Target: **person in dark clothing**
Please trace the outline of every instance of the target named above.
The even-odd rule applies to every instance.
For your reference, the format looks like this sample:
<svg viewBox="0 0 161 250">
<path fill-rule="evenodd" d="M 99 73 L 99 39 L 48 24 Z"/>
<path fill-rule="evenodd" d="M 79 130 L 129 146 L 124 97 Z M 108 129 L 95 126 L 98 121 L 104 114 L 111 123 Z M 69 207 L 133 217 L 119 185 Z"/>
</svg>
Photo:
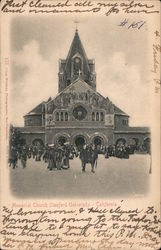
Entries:
<svg viewBox="0 0 161 250">
<path fill-rule="evenodd" d="M 25 147 L 23 147 L 20 155 L 21 163 L 23 168 L 27 167 L 26 166 L 27 158 L 27 151 Z"/>
<path fill-rule="evenodd" d="M 10 165 L 14 170 L 17 165 L 18 157 L 18 153 L 15 147 L 13 146 L 11 147 L 10 156 L 10 160 L 9 158 Z"/>
<path fill-rule="evenodd" d="M 44 150 L 44 153 L 42 158 L 46 164 L 47 161 L 48 163 L 49 155 L 49 147 L 47 143 Z"/>
<path fill-rule="evenodd" d="M 56 157 L 56 165 L 58 170 L 61 170 L 63 166 L 64 151 L 62 147 L 60 146 L 59 145 L 57 150 Z"/>
<path fill-rule="evenodd" d="M 56 150 L 54 146 L 52 146 L 49 150 L 49 154 L 48 152 L 49 156 L 48 161 L 49 163 L 47 168 L 51 171 L 51 170 L 56 169 L 57 169 L 56 160 L 56 155 L 55 157 L 56 151 Z"/>
<path fill-rule="evenodd" d="M 67 144 L 65 144 L 64 147 L 64 152 L 63 167 L 61 168 L 66 169 L 70 168 L 70 164 L 69 160 L 70 154 L 70 146 Z"/>
<path fill-rule="evenodd" d="M 112 145 L 109 145 L 108 150 L 108 154 L 110 157 L 113 156 L 113 149 Z"/>
<path fill-rule="evenodd" d="M 98 150 L 96 146 L 95 145 L 91 145 L 93 146 L 90 146 L 89 151 L 89 161 L 91 164 L 91 172 L 94 173 L 95 173 L 94 168 L 95 167 L 97 166 L 98 152 Z"/>
<path fill-rule="evenodd" d="M 86 164 L 88 160 L 87 150 L 87 146 L 85 145 L 84 145 L 80 152 L 80 157 L 82 164 L 82 171 L 85 172 Z"/>
</svg>

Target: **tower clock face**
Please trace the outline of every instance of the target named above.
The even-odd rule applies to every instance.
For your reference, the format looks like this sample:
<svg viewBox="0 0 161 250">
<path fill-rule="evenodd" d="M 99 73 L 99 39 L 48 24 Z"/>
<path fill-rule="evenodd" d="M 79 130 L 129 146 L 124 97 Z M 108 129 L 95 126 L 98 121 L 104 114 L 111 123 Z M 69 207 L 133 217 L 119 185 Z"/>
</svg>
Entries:
<svg viewBox="0 0 161 250">
<path fill-rule="evenodd" d="M 73 109 L 73 115 L 76 120 L 84 120 L 86 118 L 87 114 L 87 110 L 83 107 L 80 105 L 76 107 Z"/>
</svg>

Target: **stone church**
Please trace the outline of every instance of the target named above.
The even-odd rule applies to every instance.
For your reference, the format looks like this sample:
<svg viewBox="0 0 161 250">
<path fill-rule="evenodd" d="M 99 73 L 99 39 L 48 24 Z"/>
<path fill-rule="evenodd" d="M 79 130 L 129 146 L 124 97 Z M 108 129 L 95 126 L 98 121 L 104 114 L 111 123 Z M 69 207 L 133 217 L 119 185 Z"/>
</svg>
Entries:
<svg viewBox="0 0 161 250">
<path fill-rule="evenodd" d="M 68 142 L 76 146 L 82 145 L 85 143 L 93 143 L 99 145 L 105 145 L 116 144 L 120 142 L 127 143 L 143 144 L 146 140 L 150 141 L 150 133 L 148 128 L 142 127 L 129 127 L 129 115 L 124 112 L 110 101 L 108 97 L 103 96 L 97 92 L 95 65 L 95 61 L 92 59 L 88 59 L 85 51 L 79 36 L 78 30 L 76 29 L 72 43 L 66 59 L 60 59 L 59 62 L 58 85 L 59 92 L 54 99 L 49 98 L 48 101 L 44 101 L 34 108 L 24 116 L 24 127 L 18 128 L 25 143 L 29 145 L 34 144 L 54 144 L 58 143 L 62 144 Z"/>
</svg>

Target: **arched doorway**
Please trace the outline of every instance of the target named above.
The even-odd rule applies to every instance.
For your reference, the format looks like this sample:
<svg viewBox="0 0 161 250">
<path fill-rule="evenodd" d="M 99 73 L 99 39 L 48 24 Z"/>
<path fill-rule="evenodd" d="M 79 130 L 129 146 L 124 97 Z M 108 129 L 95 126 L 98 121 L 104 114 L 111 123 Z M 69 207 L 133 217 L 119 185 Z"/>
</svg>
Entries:
<svg viewBox="0 0 161 250">
<path fill-rule="evenodd" d="M 101 153 L 101 147 L 104 143 L 103 144 L 103 139 L 99 136 L 97 136 L 93 138 L 93 143 L 96 147 L 97 148 L 99 153 Z"/>
<path fill-rule="evenodd" d="M 34 139 L 32 143 L 34 146 L 41 147 L 44 145 L 44 144 L 42 140 L 40 139 L 36 139 L 35 140 Z"/>
<path fill-rule="evenodd" d="M 62 146 L 63 146 L 66 141 L 67 143 L 67 138 L 63 136 L 60 136 L 57 141 L 58 141 L 58 144 Z"/>
<path fill-rule="evenodd" d="M 117 139 L 115 144 L 117 148 L 118 147 L 122 145 L 123 143 L 123 146 L 126 142 L 127 141 L 123 138 L 119 138 L 118 141 Z"/>
<path fill-rule="evenodd" d="M 94 136 L 93 142 L 95 145 L 99 145 L 99 146 L 103 145 L 103 139 L 101 137 L 97 136 L 95 138 Z"/>
<path fill-rule="evenodd" d="M 79 135 L 75 137 L 75 146 L 79 149 L 81 149 L 86 142 L 86 140 L 84 136 L 80 135 Z"/>
<path fill-rule="evenodd" d="M 136 150 L 139 149 L 139 139 L 137 138 L 132 138 L 131 142 L 131 146 Z"/>
<path fill-rule="evenodd" d="M 144 150 L 148 153 L 150 154 L 151 148 L 151 144 L 150 146 L 151 142 L 150 138 L 145 138 L 143 144 L 142 148 L 143 146 L 143 150 Z"/>
</svg>

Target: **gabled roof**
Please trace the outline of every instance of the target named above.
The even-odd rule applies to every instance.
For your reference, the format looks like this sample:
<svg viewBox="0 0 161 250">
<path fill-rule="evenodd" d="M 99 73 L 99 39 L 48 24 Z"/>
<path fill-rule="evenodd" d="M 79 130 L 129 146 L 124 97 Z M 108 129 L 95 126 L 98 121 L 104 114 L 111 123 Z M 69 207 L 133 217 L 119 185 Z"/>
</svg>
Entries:
<svg viewBox="0 0 161 250">
<path fill-rule="evenodd" d="M 43 107 L 42 109 L 42 107 L 45 102 L 42 102 L 33 109 L 24 116 L 33 115 L 38 115 L 42 114 Z"/>
<path fill-rule="evenodd" d="M 88 90 L 98 95 L 103 98 L 108 100 L 110 102 L 109 98 L 106 98 L 100 94 L 100 93 L 95 90 L 91 89 L 91 87 L 83 80 L 79 77 L 74 81 L 62 91 L 51 100 L 50 100 L 46 103 L 48 104 L 53 101 L 59 96 L 66 92 L 67 92 L 71 89 L 72 89 L 73 86 L 79 84 L 79 86 L 82 90 L 86 88 L 87 92 Z M 114 113 L 117 115 L 122 115 L 130 117 L 129 116 L 129 115 L 122 111 L 122 110 L 112 103 L 112 104 L 114 108 Z"/>
<path fill-rule="evenodd" d="M 94 92 L 103 97 L 104 98 L 103 96 L 96 91 L 91 88 L 86 82 L 79 77 L 74 81 L 62 91 L 57 94 L 52 100 L 47 101 L 47 104 L 54 100 L 55 99 L 63 93 L 67 91 L 71 88 L 78 82 L 80 82 L 86 86 L 89 90 Z"/>
<path fill-rule="evenodd" d="M 98 92 L 92 89 L 91 88 L 86 82 L 79 77 L 67 87 L 61 92 L 56 95 L 53 99 L 49 98 L 48 101 L 44 102 L 42 102 L 29 112 L 24 116 L 25 118 L 25 116 L 34 115 L 41 115 L 43 112 L 43 105 L 44 103 L 49 104 L 51 102 L 52 102 L 59 96 L 65 92 L 67 92 L 71 88 L 78 83 L 79 84 L 80 82 L 80 84 L 79 88 L 80 86 L 83 90 L 83 87 L 87 87 L 86 88 L 94 93 L 95 93 L 101 97 L 106 98 L 104 99 L 109 99 L 103 96 Z M 112 104 L 114 108 L 114 114 L 118 115 L 122 115 L 130 117 L 129 116 L 129 115 L 122 111 L 122 110 L 112 103 Z"/>
<path fill-rule="evenodd" d="M 113 103 L 114 109 L 114 113 L 118 115 L 124 115 L 129 117 L 129 115 L 127 114 L 115 105 Z"/>
<path fill-rule="evenodd" d="M 88 72 L 90 71 L 87 57 L 81 41 L 78 33 L 78 30 L 76 30 L 75 35 L 72 42 L 68 55 L 66 59 L 66 64 L 65 68 L 66 72 L 69 72 L 70 70 L 72 57 L 77 53 L 80 54 L 83 59 L 84 65 L 84 69 L 88 70 Z"/>
</svg>

